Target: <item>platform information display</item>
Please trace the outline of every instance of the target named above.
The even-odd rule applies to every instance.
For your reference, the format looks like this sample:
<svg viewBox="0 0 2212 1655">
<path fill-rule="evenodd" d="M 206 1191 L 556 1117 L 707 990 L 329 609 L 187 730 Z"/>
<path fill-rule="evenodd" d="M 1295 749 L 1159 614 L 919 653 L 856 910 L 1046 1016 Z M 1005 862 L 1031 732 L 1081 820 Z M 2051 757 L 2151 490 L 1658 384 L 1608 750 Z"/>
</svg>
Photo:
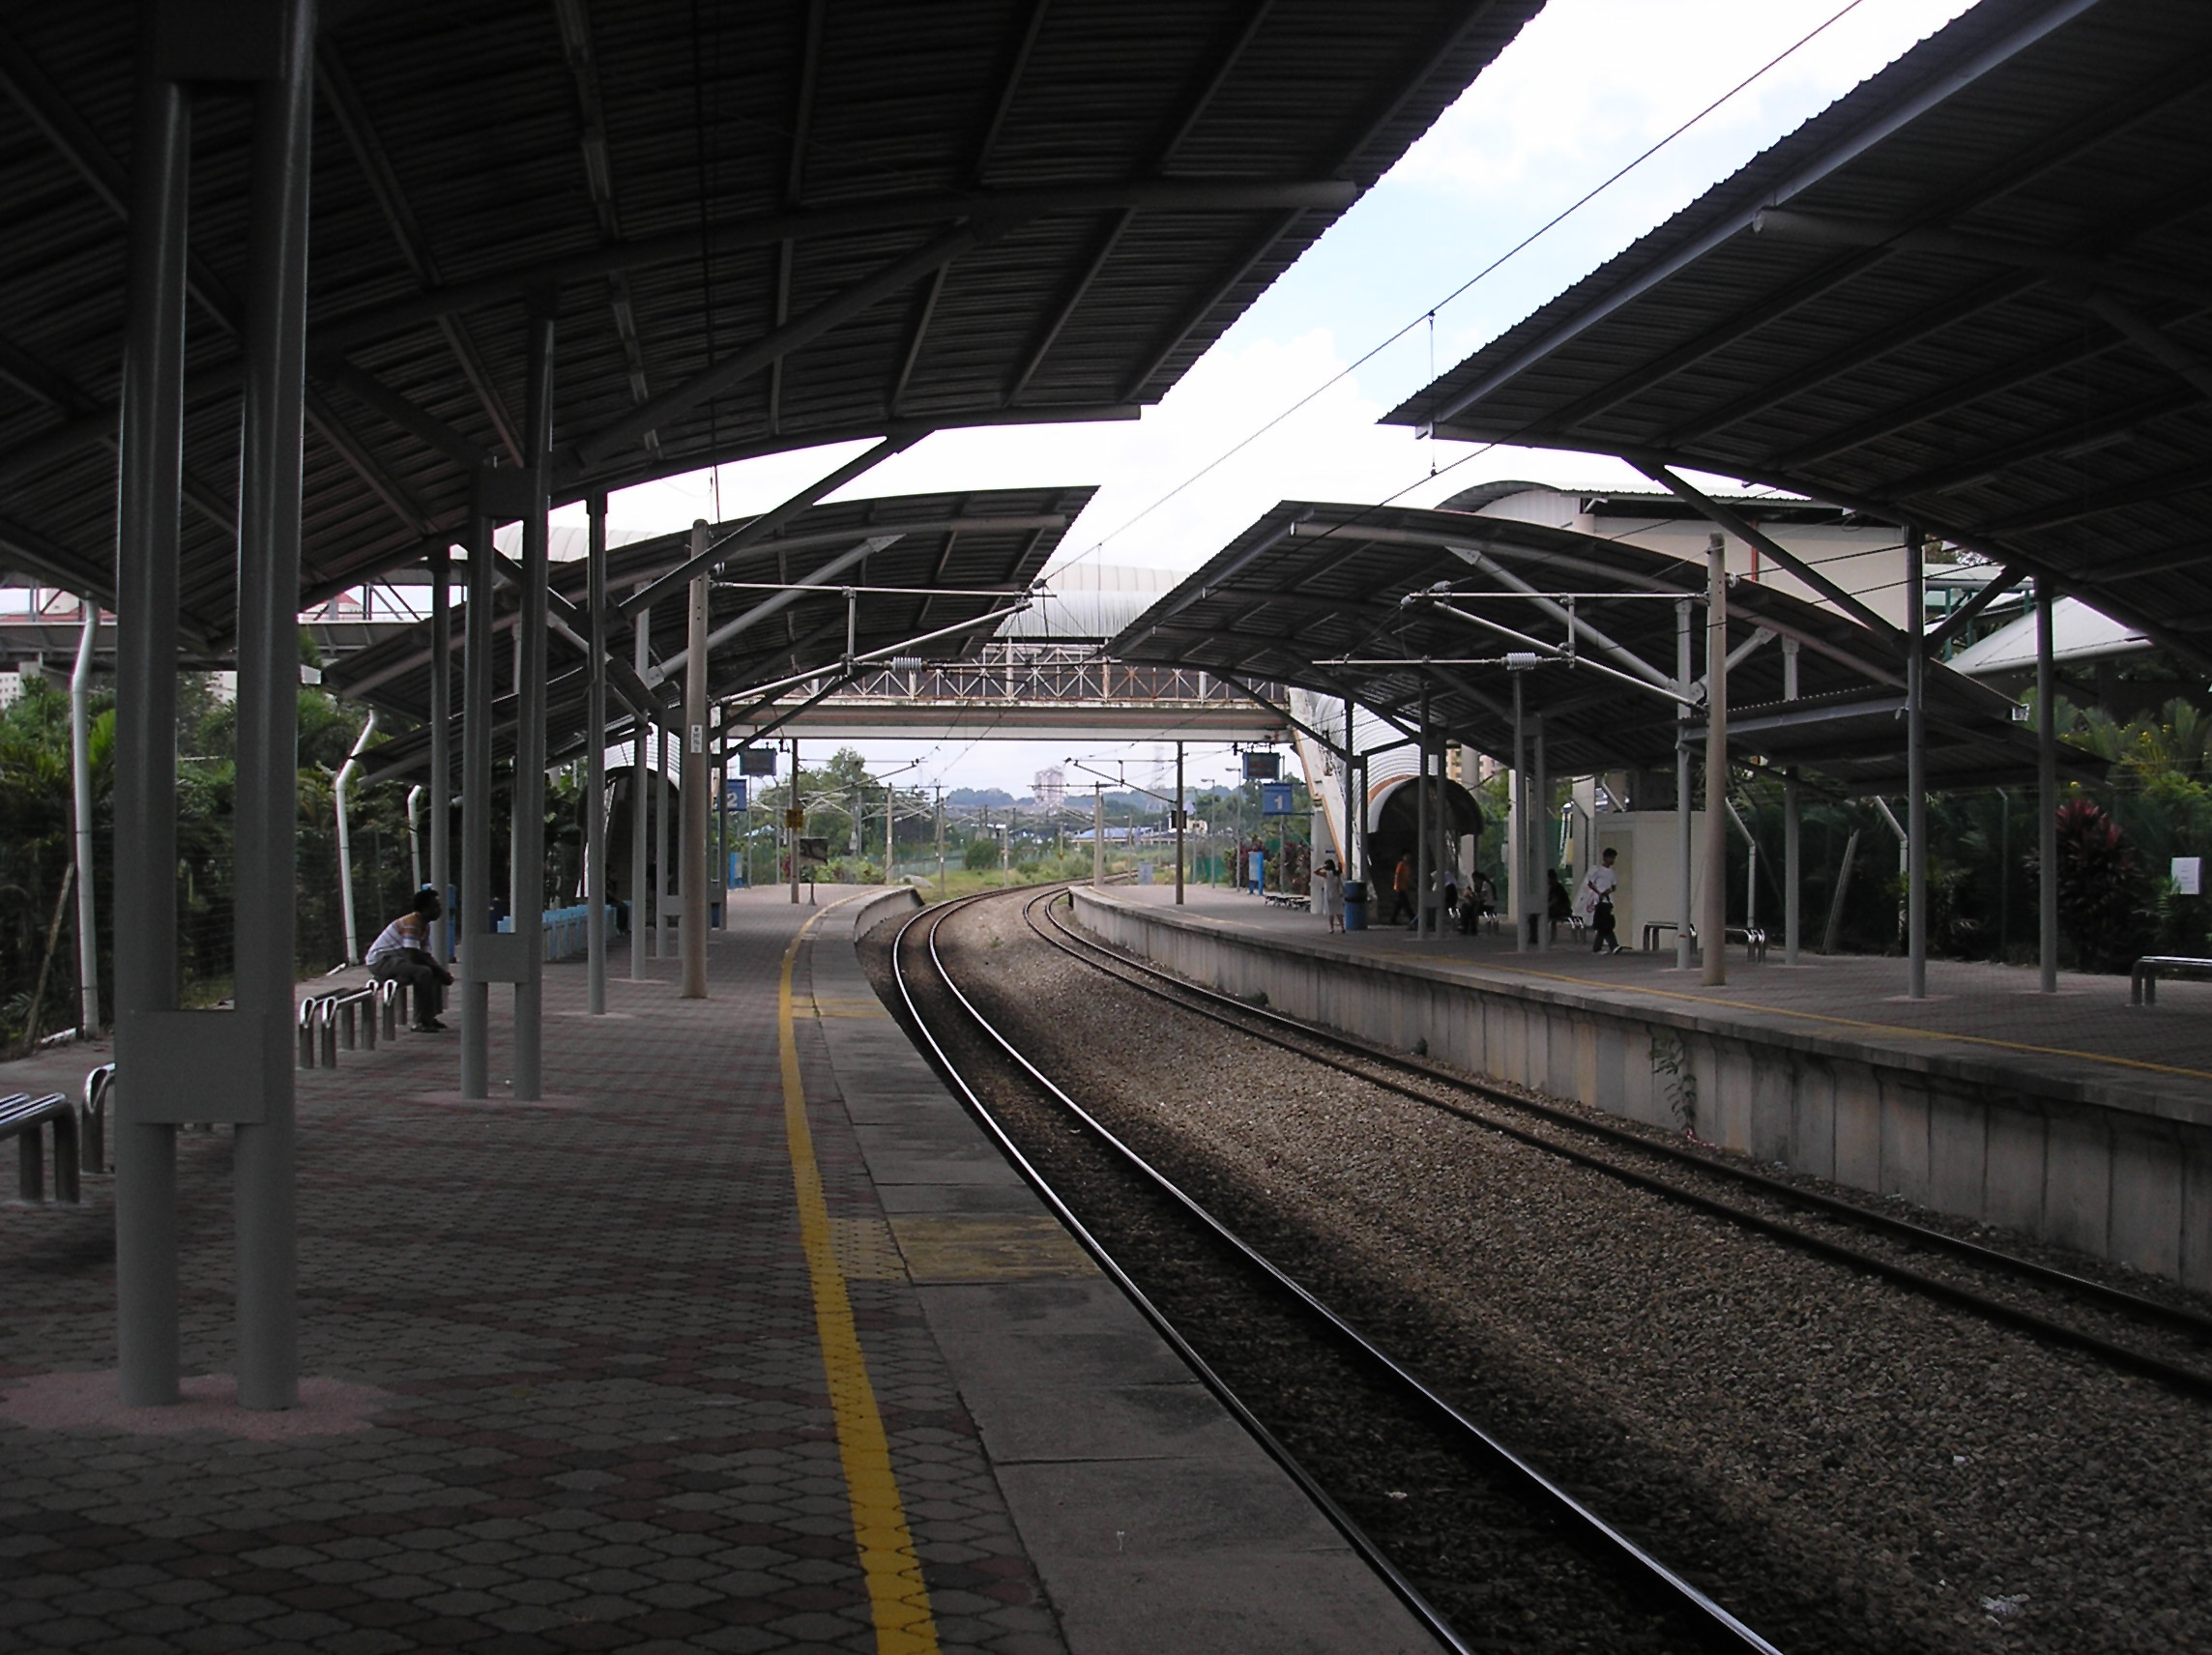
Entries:
<svg viewBox="0 0 2212 1655">
<path fill-rule="evenodd" d="M 771 776 L 777 773 L 776 752 L 773 748 L 746 746 L 740 749 L 738 754 L 740 773 L 744 776 Z"/>
</svg>

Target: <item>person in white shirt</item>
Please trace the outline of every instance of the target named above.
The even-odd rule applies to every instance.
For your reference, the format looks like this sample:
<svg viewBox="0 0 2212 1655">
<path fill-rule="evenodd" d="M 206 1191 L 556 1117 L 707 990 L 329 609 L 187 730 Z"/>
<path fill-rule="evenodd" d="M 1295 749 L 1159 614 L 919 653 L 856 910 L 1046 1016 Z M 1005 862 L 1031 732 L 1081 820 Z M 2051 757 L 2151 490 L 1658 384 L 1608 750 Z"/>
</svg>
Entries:
<svg viewBox="0 0 2212 1655">
<path fill-rule="evenodd" d="M 435 889 L 425 886 L 415 895 L 411 909 L 389 924 L 372 943 L 364 959 L 372 981 L 397 980 L 408 985 L 412 1008 L 411 1027 L 418 1031 L 443 1031 L 447 1027 L 439 1020 L 443 1007 L 443 990 L 454 979 L 430 951 L 430 927 L 442 915 L 442 904 Z"/>
<path fill-rule="evenodd" d="M 1583 886 L 1583 897 L 1590 919 L 1594 953 L 1617 953 L 1623 951 L 1617 941 L 1615 915 L 1615 899 L 1619 883 L 1615 869 L 1616 851 L 1609 846 L 1603 852 L 1599 862 L 1588 871 Z"/>
</svg>

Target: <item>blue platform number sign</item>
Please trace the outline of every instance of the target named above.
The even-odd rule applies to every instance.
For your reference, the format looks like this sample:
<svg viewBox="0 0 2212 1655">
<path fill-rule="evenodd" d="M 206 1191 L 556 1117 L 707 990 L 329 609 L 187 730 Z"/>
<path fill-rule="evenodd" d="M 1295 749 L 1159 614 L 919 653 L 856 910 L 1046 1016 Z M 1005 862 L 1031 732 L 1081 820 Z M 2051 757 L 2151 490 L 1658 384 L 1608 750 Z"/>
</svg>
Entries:
<svg viewBox="0 0 2212 1655">
<path fill-rule="evenodd" d="M 1294 813 L 1293 784 L 1289 782 L 1265 782 L 1260 785 L 1262 814 L 1266 816 L 1287 816 Z"/>
<path fill-rule="evenodd" d="M 747 782 L 742 777 L 726 777 L 724 784 L 724 798 L 727 810 L 733 814 L 741 814 L 747 810 Z"/>
</svg>

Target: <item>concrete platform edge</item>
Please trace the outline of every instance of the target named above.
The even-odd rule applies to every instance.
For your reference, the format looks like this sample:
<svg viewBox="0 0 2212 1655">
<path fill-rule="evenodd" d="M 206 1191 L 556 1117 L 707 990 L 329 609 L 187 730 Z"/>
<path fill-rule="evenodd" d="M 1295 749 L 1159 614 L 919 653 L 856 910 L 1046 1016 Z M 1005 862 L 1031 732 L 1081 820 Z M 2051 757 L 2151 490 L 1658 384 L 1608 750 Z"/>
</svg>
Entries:
<svg viewBox="0 0 2212 1655">
<path fill-rule="evenodd" d="M 1435 1642 L 1282 1470 L 1241 1428 L 1110 1280 L 1089 1265 L 1005 1279 L 933 1279 L 912 1259 L 918 1300 L 1073 1655 L 1138 1655 L 1177 1647 L 1227 1652 L 1433 1652 Z M 964 1214 L 984 1223 L 1043 1220 L 1068 1238 L 887 1013 L 870 1018 L 861 1007 L 875 997 L 853 945 L 870 930 L 920 905 L 914 891 L 865 896 L 825 926 L 811 962 L 816 1002 L 838 1010 L 822 1025 L 832 1072 L 890 1223 Z"/>
</svg>

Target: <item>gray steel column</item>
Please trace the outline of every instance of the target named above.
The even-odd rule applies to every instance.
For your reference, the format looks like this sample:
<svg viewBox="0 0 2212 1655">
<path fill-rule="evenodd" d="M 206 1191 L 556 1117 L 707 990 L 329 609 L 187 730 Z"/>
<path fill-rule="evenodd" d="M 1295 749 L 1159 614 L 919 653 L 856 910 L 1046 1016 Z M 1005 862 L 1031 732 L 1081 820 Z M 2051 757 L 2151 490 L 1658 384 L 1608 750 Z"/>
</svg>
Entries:
<svg viewBox="0 0 2212 1655">
<path fill-rule="evenodd" d="M 1414 933 L 1417 939 L 1428 936 L 1426 901 L 1429 889 L 1432 865 L 1428 802 L 1430 736 L 1429 725 L 1430 697 L 1428 689 L 1424 686 L 1420 705 L 1418 736 L 1415 745 L 1417 764 L 1413 813 L 1416 846 L 1414 902 L 1415 915 Z"/>
<path fill-rule="evenodd" d="M 1513 760 L 1509 784 L 1508 843 L 1507 847 L 1508 897 L 1515 929 L 1515 952 L 1527 952 L 1528 945 L 1525 914 L 1528 859 L 1525 849 L 1527 831 L 1525 702 L 1523 670 L 1508 667 L 1513 692 Z"/>
<path fill-rule="evenodd" d="M 490 932 L 492 749 L 495 618 L 493 523 L 480 508 L 472 520 L 465 625 L 463 697 L 462 842 L 458 926 L 461 963 L 459 1089 L 464 1098 L 480 1099 L 488 1095 L 488 1029 L 489 984 L 475 969 L 481 947 L 471 948 Z"/>
<path fill-rule="evenodd" d="M 1176 798 L 1174 819 L 1176 847 L 1176 877 L 1175 901 L 1178 906 L 1185 904 L 1184 743 L 1179 740 L 1176 744 Z"/>
<path fill-rule="evenodd" d="M 791 780 L 787 803 L 787 823 L 783 836 L 788 847 L 788 868 L 790 879 L 790 902 L 795 905 L 799 902 L 799 835 L 802 828 L 788 825 L 793 819 L 789 813 L 795 811 L 804 814 L 800 792 L 800 742 L 794 736 L 789 741 Z"/>
<path fill-rule="evenodd" d="M 450 553 L 442 546 L 430 557 L 432 624 L 430 682 L 429 883 L 449 909 L 452 906 L 451 854 L 451 697 Z M 435 924 L 431 941 L 437 959 L 451 960 L 453 917 L 450 911 Z"/>
<path fill-rule="evenodd" d="M 585 857 L 587 968 L 587 1014 L 603 1015 L 606 1009 L 607 940 L 605 917 L 606 892 L 605 749 L 607 733 L 606 538 L 607 497 L 602 491 L 588 498 L 588 594 L 591 652 L 587 720 Z"/>
<path fill-rule="evenodd" d="M 1906 568 L 1907 721 L 1907 997 L 1924 999 L 1927 992 L 1927 824 L 1925 756 L 1925 657 L 1924 546 L 1921 529 L 1907 525 L 1906 537 Z"/>
<path fill-rule="evenodd" d="M 644 963 L 649 954 L 647 926 L 651 910 L 647 894 L 650 881 L 649 849 L 648 735 L 651 723 L 643 708 L 633 713 L 631 783 L 630 933 L 630 979 L 645 979 Z M 650 609 L 640 611 L 633 621 L 633 662 L 640 678 L 644 678 L 650 663 Z"/>
<path fill-rule="evenodd" d="M 1694 827 L 1690 790 L 1691 763 L 1686 732 L 1691 711 L 1686 702 L 1677 704 L 1676 783 L 1677 922 L 1675 934 L 1675 969 L 1685 971 L 1690 967 L 1690 934 L 1694 924 L 1692 872 Z M 1676 602 L 1676 686 L 1686 698 L 1693 690 L 1691 602 L 1687 599 Z"/>
<path fill-rule="evenodd" d="M 2058 880 L 2055 814 L 2058 802 L 2055 700 L 2053 595 L 2047 580 L 2039 575 L 2035 583 L 2037 659 L 2036 671 L 2038 763 L 2039 950 L 2040 993 L 2057 993 L 2058 917 Z"/>
<path fill-rule="evenodd" d="M 1549 952 L 1550 944 L 1549 894 L 1552 850 L 1550 842 L 1551 790 L 1546 755 L 1543 714 L 1537 713 L 1534 718 L 1531 760 L 1533 805 L 1530 816 L 1532 831 L 1527 838 L 1531 852 L 1530 883 L 1531 904 L 1538 916 L 1535 922 L 1535 945 L 1538 952 Z"/>
<path fill-rule="evenodd" d="M 1362 822 L 1359 817 L 1359 808 L 1364 798 L 1363 792 L 1356 789 L 1357 756 L 1354 704 L 1349 696 L 1345 700 L 1345 737 L 1343 819 L 1347 843 L 1341 847 L 1344 879 L 1348 882 L 1359 877 Z"/>
<path fill-rule="evenodd" d="M 1092 882 L 1093 889 L 1102 887 L 1103 878 L 1105 828 L 1102 783 L 1094 781 L 1093 844 L 1093 863 Z M 1242 871 L 1239 867 L 1237 880 L 1232 884 L 1240 884 Z"/>
<path fill-rule="evenodd" d="M 1801 919 L 1801 886 L 1802 881 L 1800 790 L 1794 767 L 1785 774 L 1785 964 L 1799 965 Z M 1782 641 L 1785 700 L 1798 699 L 1799 641 L 1787 637 Z"/>
<path fill-rule="evenodd" d="M 281 76 L 256 86 L 245 325 L 238 581 L 234 996 L 240 1016 L 258 1016 L 261 1120 L 235 1125 L 233 1153 L 239 1402 L 250 1409 L 288 1409 L 298 1401 L 294 1018 L 300 581 L 306 326 L 315 23 L 314 0 L 288 0 Z"/>
<path fill-rule="evenodd" d="M 729 757 L 728 732 L 721 721 L 727 717 L 727 706 L 717 704 L 715 711 L 714 748 L 716 760 L 713 777 L 716 829 L 713 837 L 713 886 L 723 893 L 721 929 L 728 930 L 730 914 L 728 853 L 730 845 L 729 817 L 728 763 Z"/>
<path fill-rule="evenodd" d="M 682 900 L 679 941 L 682 954 L 681 999 L 707 999 L 707 843 L 710 757 L 707 740 L 707 682 L 710 579 L 704 572 L 690 581 L 683 758 Z M 698 518 L 691 530 L 691 556 L 703 557 L 707 549 L 708 524 Z"/>
<path fill-rule="evenodd" d="M 1707 548 L 1708 608 L 1706 636 L 1707 725 L 1705 773 L 1706 841 L 1701 923 L 1702 982 L 1710 987 L 1727 982 L 1725 908 L 1727 839 L 1722 821 L 1728 802 L 1727 696 L 1728 653 L 1725 539 L 1717 533 L 1709 536 Z"/>
<path fill-rule="evenodd" d="M 668 731 L 663 717 L 655 718 L 655 782 L 654 956 L 666 958 L 673 950 L 668 932 L 671 900 L 676 894 L 671 857 L 671 795 L 669 771 L 671 763 Z"/>
<path fill-rule="evenodd" d="M 523 519 L 522 591 L 514 638 L 518 660 L 516 732 L 511 822 L 510 908 L 522 979 L 514 987 L 512 1096 L 519 1101 L 541 1097 L 544 826 L 548 603 L 548 485 L 551 466 L 554 323 L 549 301 L 540 299 L 529 322 L 527 362 L 530 506 Z"/>
<path fill-rule="evenodd" d="M 176 629 L 182 468 L 181 441 L 190 125 L 188 93 L 157 73 L 152 59 L 158 9 L 149 4 L 141 15 L 127 278 L 127 344 L 122 377 L 116 584 L 118 616 L 114 799 L 116 913 L 130 916 L 131 945 L 115 948 L 115 1042 L 118 1063 L 115 1122 L 117 1336 L 122 1401 L 132 1408 L 176 1402 L 179 1363 L 175 1126 L 133 1119 L 132 1097 L 154 1093 L 166 1058 L 143 1018 L 173 1009 L 176 1002 Z"/>
</svg>

